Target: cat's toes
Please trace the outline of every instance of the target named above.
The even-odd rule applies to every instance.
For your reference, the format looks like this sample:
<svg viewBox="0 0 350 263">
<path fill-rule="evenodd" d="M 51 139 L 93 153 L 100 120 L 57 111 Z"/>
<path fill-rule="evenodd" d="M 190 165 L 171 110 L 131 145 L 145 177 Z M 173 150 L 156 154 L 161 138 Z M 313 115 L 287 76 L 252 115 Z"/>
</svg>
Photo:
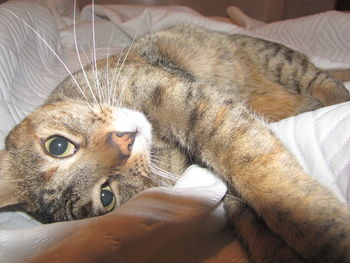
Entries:
<svg viewBox="0 0 350 263">
<path fill-rule="evenodd" d="M 348 101 L 350 100 L 350 95 L 349 91 L 344 88 L 346 87 L 336 87 L 336 89 L 332 91 L 329 91 L 327 95 L 324 96 L 324 98 L 323 102 L 324 106 L 327 106 L 336 104 Z"/>
<path fill-rule="evenodd" d="M 350 100 L 350 95 L 349 91 L 345 88 L 343 84 L 339 82 L 336 82 L 336 84 L 330 85 L 324 85 L 315 90 L 312 95 L 318 99 L 323 105 L 324 106 L 328 106 L 348 101 Z"/>
</svg>

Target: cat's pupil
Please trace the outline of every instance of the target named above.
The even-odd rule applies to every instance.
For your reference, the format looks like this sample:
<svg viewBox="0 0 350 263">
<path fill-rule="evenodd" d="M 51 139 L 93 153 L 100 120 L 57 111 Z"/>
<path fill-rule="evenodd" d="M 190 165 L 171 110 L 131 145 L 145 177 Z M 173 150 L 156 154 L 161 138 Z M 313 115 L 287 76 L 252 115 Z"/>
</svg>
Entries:
<svg viewBox="0 0 350 263">
<path fill-rule="evenodd" d="M 111 191 L 103 189 L 101 191 L 101 202 L 104 207 L 105 207 L 109 206 L 112 202 L 114 198 L 114 194 Z"/>
<path fill-rule="evenodd" d="M 56 155 L 61 155 L 66 151 L 68 146 L 68 142 L 67 139 L 61 137 L 57 137 L 50 143 L 49 150 L 51 154 Z"/>
</svg>

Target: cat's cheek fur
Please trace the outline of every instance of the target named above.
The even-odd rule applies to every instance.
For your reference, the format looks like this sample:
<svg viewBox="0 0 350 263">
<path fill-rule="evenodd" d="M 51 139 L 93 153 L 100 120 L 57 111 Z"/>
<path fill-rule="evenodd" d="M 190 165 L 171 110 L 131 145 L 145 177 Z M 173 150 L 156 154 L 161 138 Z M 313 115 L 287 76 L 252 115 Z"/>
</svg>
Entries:
<svg viewBox="0 0 350 263">
<path fill-rule="evenodd" d="M 11 183 L 11 179 L 13 180 L 13 178 L 10 178 L 6 177 L 7 174 L 9 174 L 7 170 L 8 170 L 7 165 L 8 154 L 5 150 L 1 150 L 3 151 L 0 151 L 0 208 L 3 207 L 16 204 L 20 201 L 17 200 L 18 193 L 18 189 L 15 186 L 15 185 Z"/>
</svg>

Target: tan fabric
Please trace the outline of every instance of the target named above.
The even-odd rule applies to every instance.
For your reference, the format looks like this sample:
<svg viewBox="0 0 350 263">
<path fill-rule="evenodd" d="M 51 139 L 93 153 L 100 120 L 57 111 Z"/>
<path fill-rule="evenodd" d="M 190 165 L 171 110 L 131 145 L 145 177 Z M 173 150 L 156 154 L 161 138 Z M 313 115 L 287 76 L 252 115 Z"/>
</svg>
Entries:
<svg viewBox="0 0 350 263">
<path fill-rule="evenodd" d="M 205 228 L 213 209 L 212 204 L 208 204 L 208 200 L 201 198 L 193 198 L 162 189 L 151 189 L 130 200 L 127 204 L 113 212 L 85 223 L 81 227 L 77 226 L 77 230 L 66 235 L 62 241 L 48 248 L 31 262 L 144 262 L 206 262 L 210 263 L 223 262 L 248 262 L 240 245 L 234 238 L 229 228 L 216 230 L 212 227 Z"/>
</svg>

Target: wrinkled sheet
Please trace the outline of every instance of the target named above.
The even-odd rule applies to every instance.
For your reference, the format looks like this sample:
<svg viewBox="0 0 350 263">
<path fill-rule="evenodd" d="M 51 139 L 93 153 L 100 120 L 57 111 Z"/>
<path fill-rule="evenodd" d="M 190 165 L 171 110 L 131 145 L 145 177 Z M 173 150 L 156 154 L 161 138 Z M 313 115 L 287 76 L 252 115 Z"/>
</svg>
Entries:
<svg viewBox="0 0 350 263">
<path fill-rule="evenodd" d="M 207 187 L 201 187 L 195 184 L 199 179 L 191 179 L 181 194 L 173 190 L 155 189 L 145 193 L 135 201 L 139 211 L 145 210 L 131 227 L 145 228 L 144 222 L 140 218 L 147 220 L 164 212 L 168 214 L 163 218 L 157 218 L 155 226 L 161 225 L 160 229 L 149 228 L 140 236 L 131 241 L 127 235 L 121 238 L 115 229 L 123 228 L 126 210 L 128 216 L 126 221 L 131 220 L 135 203 L 131 203 L 129 208 L 118 209 L 106 217 L 41 226 L 29 217 L 19 213 L 0 213 L 0 259 L 6 259 L 6 262 L 22 262 L 33 257 L 46 248 L 61 241 L 61 245 L 56 248 L 60 257 L 76 257 L 80 250 L 65 248 L 66 244 L 80 244 L 86 254 L 87 260 L 104 247 L 102 242 L 107 242 L 111 248 L 107 254 L 118 257 L 139 256 L 131 255 L 120 249 L 119 244 L 132 244 L 136 249 L 143 249 L 141 244 L 146 243 L 153 231 L 158 244 L 163 243 L 165 236 L 161 234 L 166 228 L 169 233 L 169 244 L 175 247 L 170 251 L 168 245 L 160 246 L 155 245 L 148 251 L 153 251 L 150 260 L 155 255 L 177 255 L 173 257 L 189 256 L 189 263 L 196 256 L 187 251 L 209 251 L 207 262 L 215 262 L 219 256 L 219 262 L 244 262 L 243 254 L 238 244 L 229 237 L 218 235 L 224 227 L 223 214 L 211 217 L 221 198 L 220 194 L 213 197 Z M 1 121 L 0 134 L 2 139 L 10 129 L 30 112 L 42 103 L 56 85 L 68 75 L 67 71 L 58 60 L 53 51 L 63 60 L 69 70 L 74 71 L 80 68 L 75 51 L 72 5 L 72 1 L 65 0 L 53 1 L 48 0 L 26 1 L 11 1 L 0 6 L 0 113 Z M 244 33 L 278 41 L 306 53 L 316 64 L 325 68 L 350 67 L 350 15 L 337 12 L 329 12 L 309 17 L 268 24 L 243 16 L 246 28 L 238 27 L 231 23 L 237 15 L 237 9 L 228 9 L 231 20 L 220 19 L 220 21 L 204 17 L 187 7 L 157 7 L 145 8 L 138 6 L 101 6 L 95 5 L 94 12 L 97 57 L 104 57 L 109 54 L 116 53 L 131 43 L 134 38 L 174 23 L 190 23 L 229 33 Z M 302 114 L 270 125 L 271 127 L 311 175 L 334 191 L 341 201 L 349 201 L 349 149 L 350 103 L 345 103 Z M 77 15 L 76 22 L 77 37 L 83 62 L 87 64 L 93 55 L 91 6 L 87 6 Z M 204 233 L 194 227 L 205 219 L 215 218 L 207 224 Z M 142 207 L 146 199 L 151 204 L 159 199 L 163 202 L 159 207 Z M 222 248 L 218 248 L 211 242 L 201 245 L 200 240 L 215 240 Z M 86 244 L 95 244 L 97 250 L 92 250 Z M 160 208 L 169 206 L 172 210 L 164 211 Z M 195 206 L 196 213 L 189 213 Z M 187 229 L 180 233 L 176 231 L 183 228 Z M 200 198 L 194 194 L 197 190 L 200 194 Z M 189 241 L 186 245 L 182 245 L 183 240 Z M 91 234 L 88 239 L 84 233 Z M 44 41 L 52 48 L 48 48 Z M 47 254 L 42 257 L 51 257 Z M 102 237 L 96 239 L 90 237 Z"/>
</svg>

